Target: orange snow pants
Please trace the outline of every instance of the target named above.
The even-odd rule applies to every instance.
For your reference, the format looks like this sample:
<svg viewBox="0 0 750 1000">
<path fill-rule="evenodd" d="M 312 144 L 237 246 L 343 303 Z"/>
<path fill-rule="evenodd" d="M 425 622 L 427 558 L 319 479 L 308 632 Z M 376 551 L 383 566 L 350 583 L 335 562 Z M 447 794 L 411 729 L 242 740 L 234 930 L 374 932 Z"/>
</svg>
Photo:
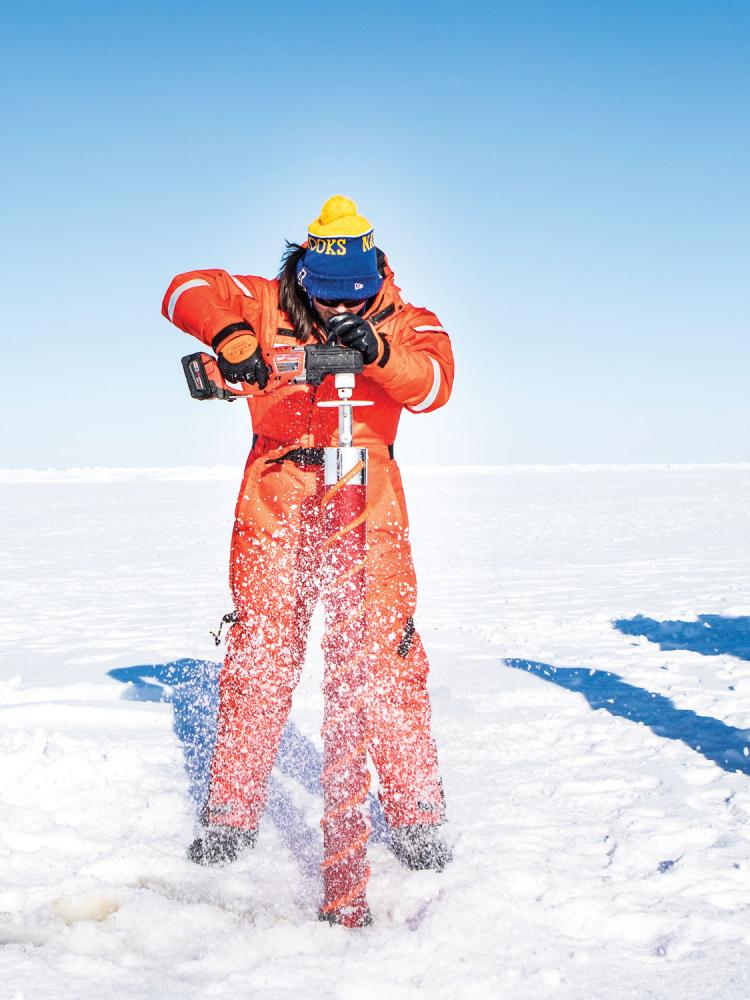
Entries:
<svg viewBox="0 0 750 1000">
<path fill-rule="evenodd" d="M 249 457 L 237 505 L 231 556 L 230 581 L 238 619 L 228 633 L 226 658 L 220 677 L 220 709 L 206 813 L 207 822 L 256 829 L 265 806 L 268 782 L 303 662 L 311 617 L 318 598 L 322 596 L 327 626 L 333 624 L 324 589 L 321 595 L 323 467 L 273 461 L 294 447 L 259 437 Z M 408 536 L 407 517 L 399 470 L 384 446 L 369 448 L 368 493 L 369 500 L 366 611 L 366 713 L 370 754 L 378 774 L 380 799 L 389 825 L 434 824 L 443 820 L 443 801 L 436 750 L 430 731 L 430 706 L 426 685 L 429 663 L 412 621 L 416 599 L 416 584 Z M 327 675 L 334 647 L 326 634 L 322 644 Z"/>
</svg>

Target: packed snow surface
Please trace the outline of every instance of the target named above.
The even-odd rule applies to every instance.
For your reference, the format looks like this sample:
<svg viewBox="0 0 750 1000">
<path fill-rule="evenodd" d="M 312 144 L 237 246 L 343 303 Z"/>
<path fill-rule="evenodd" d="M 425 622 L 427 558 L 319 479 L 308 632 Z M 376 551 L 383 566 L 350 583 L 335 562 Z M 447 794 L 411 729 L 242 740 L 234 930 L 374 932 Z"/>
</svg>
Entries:
<svg viewBox="0 0 750 1000">
<path fill-rule="evenodd" d="M 389 852 L 375 803 L 369 896 L 376 924 L 359 932 L 318 923 L 320 891 L 320 621 L 282 745 L 257 848 L 232 867 L 204 871 L 185 860 L 211 752 L 219 653 L 208 633 L 230 607 L 226 582 L 229 533 L 239 470 L 129 470 L 6 471 L 2 479 L 0 734 L 0 967 L 3 997 L 230 997 L 364 1000 L 421 997 L 704 1000 L 748 996 L 750 984 L 750 467 L 694 467 L 405 470 L 420 591 L 418 623 L 431 657 L 434 728 L 441 755 L 455 861 L 443 874 L 407 872 Z"/>
</svg>

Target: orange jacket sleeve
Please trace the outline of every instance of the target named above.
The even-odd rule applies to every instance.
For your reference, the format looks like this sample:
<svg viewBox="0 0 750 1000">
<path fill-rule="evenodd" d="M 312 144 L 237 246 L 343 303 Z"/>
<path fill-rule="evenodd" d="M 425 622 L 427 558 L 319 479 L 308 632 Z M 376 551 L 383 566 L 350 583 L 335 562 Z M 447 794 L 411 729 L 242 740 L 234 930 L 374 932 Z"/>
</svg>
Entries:
<svg viewBox="0 0 750 1000">
<path fill-rule="evenodd" d="M 257 283 L 260 279 L 250 276 L 234 276 L 223 270 L 212 269 L 192 271 L 177 275 L 169 285 L 162 303 L 162 314 L 178 327 L 210 346 L 219 333 L 236 324 L 248 325 L 253 329 L 259 329 L 262 308 Z"/>
<path fill-rule="evenodd" d="M 413 412 L 430 412 L 444 405 L 450 397 L 454 375 L 454 362 L 449 337 L 434 313 L 424 308 L 408 307 L 399 316 L 389 332 L 377 330 L 383 341 L 383 348 L 378 359 L 365 369 L 368 376 L 381 385 L 390 396 Z"/>
</svg>

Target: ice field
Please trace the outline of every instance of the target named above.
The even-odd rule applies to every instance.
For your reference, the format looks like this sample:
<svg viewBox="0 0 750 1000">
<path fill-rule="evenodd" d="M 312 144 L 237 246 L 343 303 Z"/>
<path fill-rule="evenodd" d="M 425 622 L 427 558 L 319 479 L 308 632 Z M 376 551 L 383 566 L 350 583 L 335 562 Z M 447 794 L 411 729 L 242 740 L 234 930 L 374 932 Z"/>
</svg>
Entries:
<svg viewBox="0 0 750 1000">
<path fill-rule="evenodd" d="M 377 808 L 370 850 L 373 927 L 357 932 L 318 923 L 321 797 L 319 790 L 322 663 L 317 619 L 304 674 L 284 738 L 257 849 L 224 870 L 198 869 L 185 859 L 210 755 L 219 651 L 208 634 L 230 608 L 225 569 L 239 468 L 0 473 L 3 541 L 0 553 L 0 980 L 2 996 L 24 998 L 225 997 L 388 1000 L 416 997 L 590 1000 L 715 1000 L 747 996 L 750 984 L 750 465 L 681 467 L 437 468 L 403 470 L 421 595 L 417 621 L 430 656 L 434 730 L 441 758 L 455 861 L 443 874 L 404 871 L 387 849 Z"/>
</svg>

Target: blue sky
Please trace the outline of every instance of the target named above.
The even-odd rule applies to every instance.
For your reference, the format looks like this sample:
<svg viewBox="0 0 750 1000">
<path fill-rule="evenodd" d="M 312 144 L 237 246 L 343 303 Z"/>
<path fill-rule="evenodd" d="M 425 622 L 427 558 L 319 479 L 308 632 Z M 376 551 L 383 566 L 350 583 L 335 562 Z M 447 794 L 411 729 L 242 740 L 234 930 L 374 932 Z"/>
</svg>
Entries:
<svg viewBox="0 0 750 1000">
<path fill-rule="evenodd" d="M 275 274 L 285 238 L 300 239 L 325 198 L 336 191 L 352 196 L 371 220 L 408 299 L 433 308 L 451 333 L 458 366 L 454 398 L 440 414 L 403 417 L 398 448 L 403 461 L 489 463 L 750 461 L 749 433 L 750 8 L 746 2 L 428 3 L 422 4 L 289 3 L 25 3 L 4 14 L 5 48 L 0 67 L 5 155 L 0 165 L 4 339 L 14 373 L 4 380 L 2 466 L 161 465 L 243 461 L 250 430 L 241 405 L 199 404 L 188 399 L 178 359 L 195 344 L 160 317 L 160 300 L 172 275 L 193 267 L 222 266 L 236 273 Z"/>
</svg>

